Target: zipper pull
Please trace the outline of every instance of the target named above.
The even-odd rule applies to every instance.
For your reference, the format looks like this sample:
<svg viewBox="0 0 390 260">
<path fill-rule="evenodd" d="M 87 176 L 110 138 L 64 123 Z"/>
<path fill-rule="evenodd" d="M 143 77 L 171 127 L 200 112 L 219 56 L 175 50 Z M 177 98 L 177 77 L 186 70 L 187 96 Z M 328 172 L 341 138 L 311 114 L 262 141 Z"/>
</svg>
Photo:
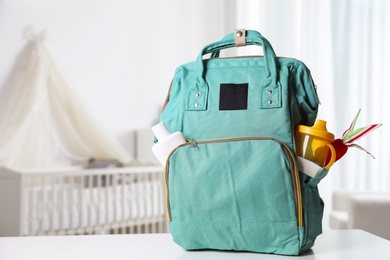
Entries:
<svg viewBox="0 0 390 260">
<path fill-rule="evenodd" d="M 196 140 L 192 139 L 190 140 L 191 148 L 197 148 L 197 144 Z"/>
<path fill-rule="evenodd" d="M 316 94 L 319 105 L 321 105 L 321 103 L 317 90 L 317 85 L 314 85 L 315 93 Z"/>
</svg>

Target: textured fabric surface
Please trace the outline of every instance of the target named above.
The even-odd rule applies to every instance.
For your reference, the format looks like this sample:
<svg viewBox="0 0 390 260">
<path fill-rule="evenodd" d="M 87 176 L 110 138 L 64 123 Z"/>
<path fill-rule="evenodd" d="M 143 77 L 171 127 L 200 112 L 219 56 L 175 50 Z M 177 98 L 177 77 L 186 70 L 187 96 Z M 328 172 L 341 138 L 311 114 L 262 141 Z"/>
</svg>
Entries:
<svg viewBox="0 0 390 260">
<path fill-rule="evenodd" d="M 247 31 L 247 45 L 259 45 L 263 47 L 264 57 L 250 57 L 218 58 L 220 50 L 234 46 L 234 36 L 230 35 L 203 48 L 196 61 L 185 64 L 177 68 L 161 118 L 171 132 L 181 131 L 189 142 L 176 149 L 171 155 L 166 166 L 167 195 L 167 206 L 170 217 L 170 229 L 175 242 L 187 249 L 201 249 L 208 248 L 226 250 L 240 250 L 295 255 L 307 250 L 313 245 L 316 237 L 321 233 L 322 203 L 316 186 L 320 179 L 313 179 L 298 172 L 295 155 L 294 130 L 298 124 L 312 125 L 317 117 L 318 101 L 315 86 L 308 69 L 302 62 L 291 58 L 277 58 L 269 42 L 257 32 Z M 223 107 L 228 109 L 221 110 L 221 86 L 247 86 L 247 94 L 243 95 L 241 88 L 231 105 L 224 103 Z M 211 53 L 212 59 L 202 60 L 203 54 Z M 246 106 L 240 102 L 247 95 Z"/>
<path fill-rule="evenodd" d="M 170 203 L 172 218 L 170 225 L 171 232 L 176 235 L 176 241 L 187 249 L 212 248 L 231 250 L 246 250 L 262 252 L 273 252 L 291 254 L 299 252 L 299 236 L 294 198 L 294 190 L 289 162 L 279 143 L 271 140 L 251 140 L 233 141 L 227 140 L 223 142 L 198 144 L 195 148 L 190 145 L 182 146 L 171 156 L 170 160 L 176 162 L 170 164 L 168 175 Z"/>
</svg>

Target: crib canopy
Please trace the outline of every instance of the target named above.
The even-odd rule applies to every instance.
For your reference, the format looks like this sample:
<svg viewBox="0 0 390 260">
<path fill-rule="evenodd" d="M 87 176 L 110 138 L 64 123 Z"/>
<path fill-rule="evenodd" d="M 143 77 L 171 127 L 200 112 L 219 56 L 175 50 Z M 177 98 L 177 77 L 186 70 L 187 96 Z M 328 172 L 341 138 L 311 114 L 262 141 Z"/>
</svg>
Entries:
<svg viewBox="0 0 390 260">
<path fill-rule="evenodd" d="M 5 166 L 11 168 L 50 168 L 65 167 L 77 165 L 84 165 L 90 158 L 109 159 L 115 159 L 127 164 L 133 158 L 130 154 L 121 144 L 112 133 L 108 132 L 86 109 L 72 88 L 70 81 L 66 79 L 58 64 L 45 43 L 45 32 L 36 33 L 29 26 L 24 34 L 28 41 L 18 58 L 10 75 L 1 89 L 0 104 L 0 166 Z"/>
</svg>

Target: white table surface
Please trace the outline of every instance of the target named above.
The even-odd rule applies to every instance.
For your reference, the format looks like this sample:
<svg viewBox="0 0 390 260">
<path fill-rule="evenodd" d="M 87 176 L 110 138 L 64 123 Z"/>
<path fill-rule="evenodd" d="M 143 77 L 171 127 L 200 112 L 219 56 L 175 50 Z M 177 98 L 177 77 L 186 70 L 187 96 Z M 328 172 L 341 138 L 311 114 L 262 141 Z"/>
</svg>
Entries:
<svg viewBox="0 0 390 260">
<path fill-rule="evenodd" d="M 331 230 L 319 236 L 313 249 L 304 255 L 297 257 L 241 252 L 209 251 L 185 251 L 173 242 L 170 234 L 121 235 L 66 236 L 36 237 L 0 237 L 0 260 L 20 260 L 27 259 L 32 260 L 37 259 L 41 260 L 80 259 L 91 259 L 95 260 L 106 259 L 114 260 L 121 259 L 162 259 L 201 260 L 238 259 L 242 260 L 251 259 L 261 260 L 266 259 L 289 259 L 302 260 L 306 259 L 327 260 L 336 260 L 340 259 L 347 260 L 365 260 L 390 259 L 390 241 L 378 237 L 360 230 Z"/>
</svg>

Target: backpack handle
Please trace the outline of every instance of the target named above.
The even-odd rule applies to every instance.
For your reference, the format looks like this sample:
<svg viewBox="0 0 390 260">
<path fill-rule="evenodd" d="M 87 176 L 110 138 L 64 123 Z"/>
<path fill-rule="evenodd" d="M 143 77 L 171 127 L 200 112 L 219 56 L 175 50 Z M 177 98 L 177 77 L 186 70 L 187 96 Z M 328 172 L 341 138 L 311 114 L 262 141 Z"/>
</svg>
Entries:
<svg viewBox="0 0 390 260">
<path fill-rule="evenodd" d="M 227 35 L 222 38 L 221 41 L 223 41 L 231 39 L 231 37 L 235 37 L 235 38 L 240 37 L 240 33 L 239 31 L 243 32 L 244 34 L 251 34 L 254 36 L 252 37 L 262 37 L 264 38 L 259 32 L 251 30 L 247 31 L 244 29 L 236 29 L 234 33 L 235 34 L 232 33 Z M 210 58 L 219 58 L 220 54 L 220 50 L 219 50 L 211 53 Z M 246 40 L 244 45 L 238 45 L 236 41 L 236 47 L 246 46 Z M 246 35 L 244 37 L 245 40 Z M 231 35 L 233 34 L 233 36 Z"/>
<path fill-rule="evenodd" d="M 236 41 L 235 33 L 230 33 L 221 40 L 210 44 L 204 47 L 201 51 L 196 60 L 196 84 L 189 89 L 189 95 L 187 107 L 187 110 L 196 110 L 198 111 L 207 110 L 208 90 L 208 85 L 204 78 L 205 70 L 203 59 L 203 55 L 210 53 L 218 56 L 220 50 L 226 49 L 237 46 Z M 276 55 L 271 45 L 267 39 L 262 36 L 259 32 L 251 30 L 244 31 L 245 35 L 245 41 L 246 45 L 253 45 L 262 46 L 265 60 L 266 77 L 263 82 L 263 89 L 273 89 L 278 85 L 275 59 Z"/>
</svg>

